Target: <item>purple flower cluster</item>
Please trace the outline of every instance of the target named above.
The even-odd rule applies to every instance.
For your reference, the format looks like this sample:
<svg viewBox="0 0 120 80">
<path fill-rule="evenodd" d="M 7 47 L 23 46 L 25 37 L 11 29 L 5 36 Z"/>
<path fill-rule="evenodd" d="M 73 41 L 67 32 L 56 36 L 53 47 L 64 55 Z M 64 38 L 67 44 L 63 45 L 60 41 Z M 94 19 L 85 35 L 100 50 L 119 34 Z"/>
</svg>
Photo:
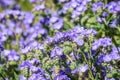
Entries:
<svg viewBox="0 0 120 80">
<path fill-rule="evenodd" d="M 112 45 L 112 40 L 111 39 L 106 37 L 107 38 L 102 38 L 98 40 L 94 40 L 96 41 L 92 44 L 92 50 L 96 50 L 102 46 L 103 47 L 107 47 Z"/>
<path fill-rule="evenodd" d="M 97 3 L 93 3 L 92 6 L 92 11 L 95 12 L 101 10 L 102 10 L 103 6 L 104 8 L 104 3 L 102 2 L 95 2 Z"/>
<path fill-rule="evenodd" d="M 14 50 L 4 50 L 3 55 L 5 56 L 6 60 L 13 61 L 18 61 L 20 58 L 19 54 Z"/>
<path fill-rule="evenodd" d="M 105 62 L 109 62 L 113 60 L 120 60 L 120 56 L 118 52 L 116 47 L 113 47 L 111 52 L 108 54 L 102 55 L 102 61 Z M 119 50 L 120 50 L 120 49 L 119 48 Z"/>
<path fill-rule="evenodd" d="M 65 3 L 61 11 L 59 12 L 62 13 L 66 14 L 69 10 L 70 9 L 72 8 L 73 10 L 72 9 L 71 17 L 74 19 L 78 17 L 84 12 L 87 10 L 87 6 L 90 1 L 91 3 L 91 0 L 83 0 L 85 1 L 79 0 L 72 0 L 70 1 Z M 60 2 L 61 2 L 61 1 L 60 0 Z"/>
<path fill-rule="evenodd" d="M 51 2 L 56 4 L 53 5 L 58 7 L 54 8 L 49 8 L 47 4 L 46 5 L 46 0 L 29 0 L 30 4 L 33 6 L 31 11 L 23 11 L 21 6 L 20 6 L 13 0 L 8 1 L 0 0 L 0 6 L 5 8 L 10 6 L 12 6 L 8 9 L 3 10 L 0 14 L 0 68 L 3 74 L 0 73 L 0 80 L 4 79 L 9 80 L 13 80 L 17 79 L 22 80 L 78 80 L 82 78 L 86 78 L 92 80 L 96 79 L 99 80 L 110 80 L 119 79 L 119 73 L 118 75 L 119 67 L 120 56 L 119 39 L 119 28 L 117 27 L 119 24 L 119 18 L 120 6 L 120 1 L 113 1 L 106 3 L 101 1 L 83 0 L 59 0 Z M 91 28 L 91 24 L 94 26 L 106 27 L 105 28 L 95 29 Z M 109 32 L 109 27 L 114 28 L 113 32 Z M 91 17 L 93 19 L 97 19 L 96 23 L 92 22 Z M 115 32 L 116 35 L 111 34 Z M 86 16 L 87 18 L 89 20 L 86 20 Z M 116 72 L 111 71 L 117 71 Z"/>
</svg>

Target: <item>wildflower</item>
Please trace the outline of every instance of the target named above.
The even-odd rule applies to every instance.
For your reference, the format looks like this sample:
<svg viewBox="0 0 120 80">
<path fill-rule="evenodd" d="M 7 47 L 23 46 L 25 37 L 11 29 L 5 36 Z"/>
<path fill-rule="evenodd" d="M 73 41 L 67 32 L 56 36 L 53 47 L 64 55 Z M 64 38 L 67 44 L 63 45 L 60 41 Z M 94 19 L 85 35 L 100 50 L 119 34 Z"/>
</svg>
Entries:
<svg viewBox="0 0 120 80">
<path fill-rule="evenodd" d="M 51 57 L 60 56 L 63 54 L 62 48 L 58 47 L 55 47 L 51 52 Z"/>
</svg>

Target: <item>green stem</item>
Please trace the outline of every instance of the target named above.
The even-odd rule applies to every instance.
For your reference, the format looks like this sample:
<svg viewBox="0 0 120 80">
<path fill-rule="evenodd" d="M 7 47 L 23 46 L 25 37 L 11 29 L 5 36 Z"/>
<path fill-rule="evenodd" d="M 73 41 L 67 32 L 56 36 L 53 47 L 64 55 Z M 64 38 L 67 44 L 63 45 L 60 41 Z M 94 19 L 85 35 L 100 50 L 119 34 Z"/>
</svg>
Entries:
<svg viewBox="0 0 120 80">
<path fill-rule="evenodd" d="M 30 72 L 29 73 L 30 68 L 28 66 L 27 71 L 27 80 L 29 80 L 29 76 Z"/>
<path fill-rule="evenodd" d="M 117 43 L 114 37 L 112 35 L 113 42 L 117 49 L 118 53 L 120 53 L 118 47 L 117 48 Z"/>
<path fill-rule="evenodd" d="M 89 67 L 88 68 L 90 72 L 90 76 L 91 80 L 94 80 L 94 77 L 92 72 L 91 67 L 88 60 L 87 59 L 84 53 L 81 51 L 83 56 L 85 60 L 85 63 L 88 64 Z"/>
<path fill-rule="evenodd" d="M 66 55 L 69 60 L 73 63 L 73 61 L 70 57 L 69 55 Z"/>
<path fill-rule="evenodd" d="M 4 80 L 5 80 L 4 76 L 0 73 L 1 78 Z"/>
<path fill-rule="evenodd" d="M 107 0 L 103 0 L 106 5 L 108 2 Z"/>
</svg>

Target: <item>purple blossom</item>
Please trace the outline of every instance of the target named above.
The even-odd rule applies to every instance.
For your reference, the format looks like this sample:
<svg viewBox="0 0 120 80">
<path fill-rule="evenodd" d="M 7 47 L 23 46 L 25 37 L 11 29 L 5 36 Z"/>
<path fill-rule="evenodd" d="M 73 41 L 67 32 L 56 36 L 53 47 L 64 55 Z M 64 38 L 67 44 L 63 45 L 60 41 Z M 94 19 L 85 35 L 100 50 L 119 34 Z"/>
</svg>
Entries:
<svg viewBox="0 0 120 80">
<path fill-rule="evenodd" d="M 25 76 L 24 75 L 20 75 L 19 80 L 27 80 Z"/>
<path fill-rule="evenodd" d="M 109 55 L 111 56 L 112 60 L 120 60 L 120 56 L 118 52 L 113 51 L 113 53 L 112 51 Z"/>
<path fill-rule="evenodd" d="M 60 2 L 65 2 L 67 0 L 57 0 Z"/>
<path fill-rule="evenodd" d="M 40 68 L 34 66 L 30 66 L 30 71 L 32 71 L 34 73 L 39 73 L 41 71 Z"/>
<path fill-rule="evenodd" d="M 72 71 L 71 73 L 74 74 L 81 72 L 86 72 L 88 69 L 88 65 L 83 65 L 81 66 L 80 66 Z"/>
<path fill-rule="evenodd" d="M 75 10 L 75 11 L 72 12 L 72 16 L 71 16 L 73 19 L 78 17 L 81 13 L 80 12 Z"/>
<path fill-rule="evenodd" d="M 30 3 L 42 2 L 45 0 L 29 0 Z"/>
<path fill-rule="evenodd" d="M 18 61 L 20 57 L 19 56 L 17 52 L 13 50 L 11 50 L 7 57 L 9 61 Z"/>
<path fill-rule="evenodd" d="M 54 40 L 55 42 L 59 42 L 60 40 L 60 39 L 64 38 L 65 34 L 61 32 L 60 32 L 56 33 L 56 35 L 54 36 Z"/>
<path fill-rule="evenodd" d="M 64 23 L 63 19 L 59 19 L 59 21 L 53 24 L 53 29 L 59 30 L 60 29 L 63 27 L 63 21 Z"/>
<path fill-rule="evenodd" d="M 56 76 L 55 76 L 53 80 L 70 80 L 70 78 L 66 75 L 64 71 L 60 70 L 58 75 Z"/>
<path fill-rule="evenodd" d="M 49 80 L 47 79 L 43 76 L 39 74 L 32 74 L 29 78 L 29 80 Z"/>
<path fill-rule="evenodd" d="M 88 65 L 83 65 L 85 66 L 81 66 L 78 68 L 80 72 L 86 72 L 84 71 L 88 70 Z"/>
<path fill-rule="evenodd" d="M 107 54 L 103 56 L 103 61 L 106 62 L 110 62 L 112 59 L 112 57 L 108 54 Z"/>
<path fill-rule="evenodd" d="M 62 48 L 58 47 L 55 47 L 51 52 L 51 57 L 59 56 L 63 55 L 63 53 Z"/>
<path fill-rule="evenodd" d="M 101 8 L 105 5 L 104 4 L 103 2 L 95 2 L 97 3 L 93 3 L 92 6 L 92 11 L 95 12 L 100 9 L 103 9 Z"/>
<path fill-rule="evenodd" d="M 96 39 L 92 46 L 92 50 L 96 50 L 97 49 L 101 46 L 105 47 L 113 45 L 112 44 L 112 40 L 110 38 L 104 37 L 106 38 L 101 38 L 97 40 Z"/>
<path fill-rule="evenodd" d="M 79 5 L 78 4 L 77 2 L 73 0 L 73 1 L 70 2 L 71 6 L 71 7 L 75 8 Z"/>
<path fill-rule="evenodd" d="M 50 18 L 50 23 L 55 23 L 59 18 L 55 16 L 54 16 Z"/>
<path fill-rule="evenodd" d="M 32 63 L 32 64 L 37 66 L 40 65 L 40 60 L 39 60 L 35 58 L 34 58 L 29 62 Z"/>
<path fill-rule="evenodd" d="M 29 61 L 23 61 L 19 66 L 19 67 L 22 71 L 25 67 L 28 67 L 32 66 L 32 63 Z"/>
<path fill-rule="evenodd" d="M 84 28 L 79 25 L 76 26 L 72 29 L 74 32 L 78 34 L 83 32 L 84 30 Z"/>
<path fill-rule="evenodd" d="M 39 11 L 45 9 L 45 5 L 41 4 L 42 5 L 36 5 L 34 9 L 32 10 L 35 11 Z"/>
<path fill-rule="evenodd" d="M 116 28 L 118 25 L 118 20 L 116 19 L 112 21 L 109 25 L 111 28 Z"/>
<path fill-rule="evenodd" d="M 103 12 L 102 16 L 105 17 L 109 16 L 108 15 L 108 13 L 107 12 Z"/>
<path fill-rule="evenodd" d="M 97 17 L 96 20 L 100 23 L 104 23 L 104 18 Z"/>
<path fill-rule="evenodd" d="M 120 7 L 119 3 L 112 1 L 110 3 L 106 5 L 106 10 L 107 8 L 110 12 L 111 13 L 115 14 L 116 13 L 120 12 Z"/>
<path fill-rule="evenodd" d="M 75 37 L 74 42 L 78 44 L 76 45 L 82 46 L 84 44 L 84 40 L 81 40 L 76 38 Z"/>
<path fill-rule="evenodd" d="M 59 75 L 55 77 L 54 80 L 70 80 L 70 78 L 66 75 Z"/>
<path fill-rule="evenodd" d="M 0 47 L 0 52 L 4 50 L 3 46 L 1 44 Z"/>
</svg>

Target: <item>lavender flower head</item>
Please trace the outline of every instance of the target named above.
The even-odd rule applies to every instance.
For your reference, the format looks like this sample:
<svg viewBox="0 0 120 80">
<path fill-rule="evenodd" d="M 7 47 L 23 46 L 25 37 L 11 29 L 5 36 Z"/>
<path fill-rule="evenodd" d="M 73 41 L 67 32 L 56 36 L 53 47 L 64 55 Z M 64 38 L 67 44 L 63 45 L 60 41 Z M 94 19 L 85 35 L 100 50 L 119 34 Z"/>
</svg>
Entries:
<svg viewBox="0 0 120 80">
<path fill-rule="evenodd" d="M 13 50 L 11 50 L 7 57 L 9 61 L 18 61 L 20 58 L 17 52 Z"/>
<path fill-rule="evenodd" d="M 63 55 L 63 53 L 62 48 L 58 47 L 55 47 L 51 52 L 51 57 L 59 56 Z"/>
<path fill-rule="evenodd" d="M 92 46 L 92 49 L 95 50 L 96 50 L 101 46 L 105 47 L 113 45 L 112 44 L 112 40 L 110 38 L 104 37 L 106 38 L 101 38 L 97 40 L 96 39 Z"/>
<path fill-rule="evenodd" d="M 95 2 L 97 3 L 93 3 L 92 6 L 92 11 L 95 12 L 100 9 L 103 9 L 101 8 L 105 5 L 104 4 L 103 2 Z"/>
</svg>

